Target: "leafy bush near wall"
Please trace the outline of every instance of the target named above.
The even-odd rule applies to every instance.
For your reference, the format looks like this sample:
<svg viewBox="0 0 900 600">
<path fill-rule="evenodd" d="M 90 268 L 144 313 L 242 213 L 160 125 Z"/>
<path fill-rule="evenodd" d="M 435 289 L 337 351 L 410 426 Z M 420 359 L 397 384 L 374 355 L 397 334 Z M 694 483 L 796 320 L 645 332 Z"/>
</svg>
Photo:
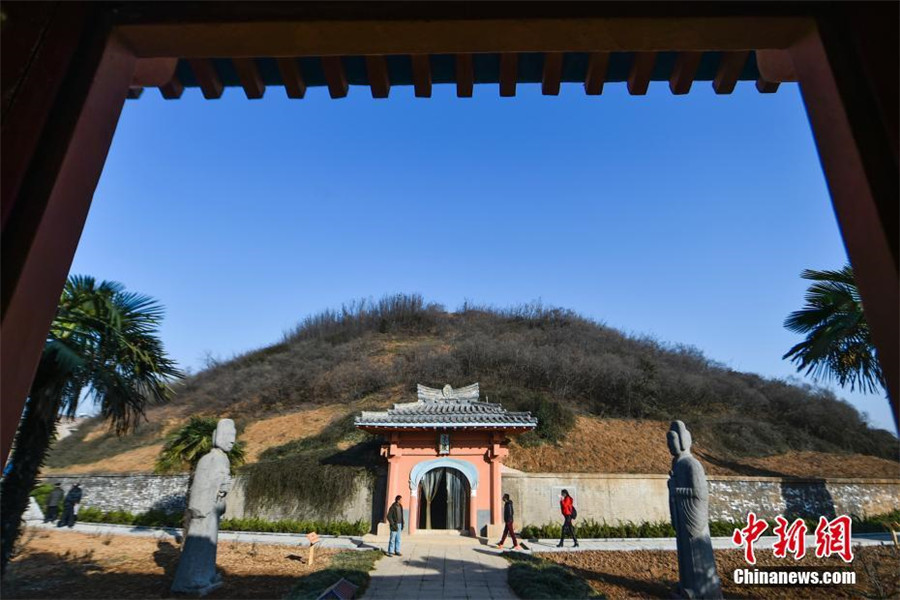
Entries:
<svg viewBox="0 0 900 600">
<path fill-rule="evenodd" d="M 239 519 L 223 519 L 220 523 L 220 530 L 277 533 L 304 533 L 315 532 L 326 535 L 364 535 L 370 531 L 370 523 L 363 521 L 350 522 L 342 521 L 333 521 L 329 522 L 317 521 L 284 520 L 272 521 L 256 518 L 243 518 Z M 105 511 L 92 507 L 81 508 L 78 514 L 78 520 L 83 522 L 153 527 L 182 527 L 182 514 L 172 514 L 153 510 L 138 514 L 133 514 L 125 510 Z"/>
<path fill-rule="evenodd" d="M 93 507 L 84 507 L 79 510 L 77 517 L 78 521 L 93 523 L 119 524 L 126 525 L 152 527 L 180 527 L 182 523 L 182 516 L 179 512 L 174 514 L 156 510 L 135 514 L 122 510 L 106 511 Z"/>
<path fill-rule="evenodd" d="M 378 461 L 379 438 L 355 428 L 352 413 L 332 423 L 317 435 L 293 441 L 283 445 L 267 449 L 260 455 L 260 462 L 248 465 L 240 469 L 245 481 L 246 508 L 250 512 L 258 512 L 273 507 L 284 509 L 297 507 L 323 514 L 339 514 L 354 495 L 360 482 L 371 483 Z"/>
<path fill-rule="evenodd" d="M 365 521 L 348 522 L 344 521 L 332 521 L 328 522 L 318 521 L 284 520 L 272 521 L 256 518 L 242 518 L 238 519 L 223 519 L 219 528 L 224 531 L 242 531 L 276 533 L 295 533 L 299 534 L 313 532 L 325 535 L 352 535 L 357 536 L 364 535 L 370 531 L 370 524 Z"/>
<path fill-rule="evenodd" d="M 54 486 L 48 483 L 44 483 L 36 486 L 31 494 L 35 499 L 40 507 L 43 511 L 47 511 L 47 503 L 48 497 Z"/>
<path fill-rule="evenodd" d="M 588 519 L 576 521 L 576 533 L 579 538 L 644 538 L 675 537 L 675 530 L 668 521 L 636 523 L 630 522 L 611 524 Z M 856 533 L 870 533 L 887 531 L 890 522 L 900 522 L 900 509 L 886 514 L 866 517 L 852 516 L 852 530 Z M 526 539 L 553 538 L 558 539 L 561 535 L 561 523 L 550 523 L 539 526 L 527 525 L 522 527 L 520 536 Z M 738 521 L 718 520 L 709 522 L 711 537 L 730 537 L 735 529 L 746 527 L 746 523 Z M 810 534 L 815 531 L 819 520 L 806 518 L 804 521 Z M 773 520 L 766 520 L 769 526 L 764 535 L 770 535 L 777 523 Z"/>
</svg>

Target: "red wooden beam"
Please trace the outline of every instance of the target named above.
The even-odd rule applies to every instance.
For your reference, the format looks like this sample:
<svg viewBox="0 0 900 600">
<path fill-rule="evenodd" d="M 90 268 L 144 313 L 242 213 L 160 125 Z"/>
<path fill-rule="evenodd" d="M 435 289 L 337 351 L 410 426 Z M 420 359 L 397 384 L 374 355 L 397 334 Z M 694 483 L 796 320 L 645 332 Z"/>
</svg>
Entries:
<svg viewBox="0 0 900 600">
<path fill-rule="evenodd" d="M 321 58 L 322 65 L 331 98 L 344 98 L 348 93 L 348 84 L 343 66 L 340 57 L 336 56 L 325 56 Z"/>
<path fill-rule="evenodd" d="M 457 97 L 472 97 L 474 86 L 474 72 L 472 55 L 467 53 L 461 53 L 456 55 L 455 62 L 455 72 L 457 88 Z"/>
<path fill-rule="evenodd" d="M 234 58 L 232 61 L 247 98 L 250 99 L 259 99 L 263 97 L 265 90 L 265 86 L 254 58 Z"/>
<path fill-rule="evenodd" d="M 777 82 L 771 82 L 761 77 L 757 79 L 756 86 L 757 90 L 761 93 L 776 93 L 781 83 Z"/>
<path fill-rule="evenodd" d="M 713 83 L 713 87 L 716 94 L 729 94 L 733 92 L 741 72 L 749 56 L 749 51 L 738 51 L 736 52 L 722 52 L 719 66 Z"/>
<path fill-rule="evenodd" d="M 14 2 L 2 6 L 7 18 L 3 25 L 2 68 L 0 72 L 3 84 L 2 113 L 2 159 L 0 163 L 0 189 L 2 193 L 2 224 L 4 229 L 28 166 L 40 139 L 40 135 L 83 31 L 85 16 L 91 9 L 86 3 L 34 3 Z M 15 85 L 15 93 L 9 91 Z"/>
<path fill-rule="evenodd" d="M 646 94 L 656 59 L 656 52 L 637 52 L 634 56 L 627 82 L 627 86 L 628 90 L 631 95 L 642 95 Z"/>
<path fill-rule="evenodd" d="M 609 53 L 603 52 L 595 52 L 590 55 L 584 86 L 586 95 L 598 95 L 602 93 L 603 87 L 607 74 L 609 59 Z"/>
<path fill-rule="evenodd" d="M 499 82 L 500 96 L 505 97 L 512 97 L 516 95 L 518 54 L 514 53 L 502 53 L 500 57 L 500 67 Z"/>
<path fill-rule="evenodd" d="M 671 92 L 676 95 L 687 94 L 690 90 L 699 65 L 703 55 L 703 52 L 680 52 L 676 58 L 675 64 L 672 71 L 669 82 Z"/>
<path fill-rule="evenodd" d="M 306 84 L 302 74 L 300 66 L 296 58 L 290 57 L 278 58 L 276 60 L 285 90 L 288 97 L 294 99 L 300 99 L 304 98 L 306 90 Z"/>
<path fill-rule="evenodd" d="M 211 60 L 209 59 L 189 59 L 188 62 L 200 86 L 203 96 L 207 99 L 216 99 L 221 97 L 224 87 L 222 82 Z"/>
<path fill-rule="evenodd" d="M 168 100 L 178 99 L 182 96 L 184 89 L 183 85 L 176 75 L 173 75 L 172 79 L 167 83 L 158 87 L 163 97 Z"/>
<path fill-rule="evenodd" d="M 101 24 L 87 19 L 84 26 L 90 30 L 74 50 L 69 72 L 54 101 L 45 127 L 52 135 L 42 137 L 27 171 L 2 235 L 2 314 L 0 321 L 2 336 L 2 359 L 0 363 L 0 423 L 3 460 L 7 456 L 79 239 L 136 66 L 135 57 Z"/>
<path fill-rule="evenodd" d="M 375 55 L 365 57 L 368 79 L 373 98 L 388 98 L 391 85 L 386 61 L 384 56 Z"/>
<path fill-rule="evenodd" d="M 836 19 L 832 24 L 822 23 L 820 32 L 812 32 L 790 49 L 792 59 L 843 239 L 860 293 L 865 314 L 885 377 L 895 424 L 900 416 L 900 336 L 900 273 L 898 269 L 898 182 L 900 171 L 891 138 L 896 117 L 871 108 L 880 101 L 897 108 L 897 88 L 884 88 L 880 93 L 865 83 L 889 72 L 896 86 L 897 66 L 896 46 L 888 36 L 872 41 L 871 53 L 860 52 L 853 36 L 847 35 L 845 22 Z M 863 29 L 870 32 L 884 26 L 876 20 Z M 890 4 L 886 10 L 896 11 L 896 5 Z M 889 17 L 896 28 L 895 14 Z"/>
<path fill-rule="evenodd" d="M 411 56 L 414 88 L 416 97 L 431 97 L 432 93 L 432 79 L 429 55 L 415 54 Z"/>
<path fill-rule="evenodd" d="M 558 95 L 560 90 L 560 86 L 562 74 L 563 58 L 563 53 L 555 52 L 549 52 L 544 54 L 544 61 L 542 77 L 542 95 Z"/>
</svg>

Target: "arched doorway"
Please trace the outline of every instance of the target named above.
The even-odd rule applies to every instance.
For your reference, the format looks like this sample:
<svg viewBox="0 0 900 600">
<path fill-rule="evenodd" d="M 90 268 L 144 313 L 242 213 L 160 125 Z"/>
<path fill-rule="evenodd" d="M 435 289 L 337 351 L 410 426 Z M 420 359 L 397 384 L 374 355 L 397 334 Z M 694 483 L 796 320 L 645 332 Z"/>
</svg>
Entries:
<svg viewBox="0 0 900 600">
<path fill-rule="evenodd" d="M 436 467 L 423 474 L 418 487 L 419 509 L 417 519 L 418 529 L 429 529 L 464 530 L 468 529 L 469 517 L 469 500 L 471 492 L 467 477 L 460 470 L 450 467 Z"/>
</svg>

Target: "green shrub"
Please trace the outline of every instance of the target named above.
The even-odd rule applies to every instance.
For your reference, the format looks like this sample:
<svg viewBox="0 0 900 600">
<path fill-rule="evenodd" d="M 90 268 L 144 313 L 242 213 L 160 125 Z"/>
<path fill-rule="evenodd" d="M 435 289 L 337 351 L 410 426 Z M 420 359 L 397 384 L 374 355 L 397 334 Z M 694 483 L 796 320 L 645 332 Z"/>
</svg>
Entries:
<svg viewBox="0 0 900 600">
<path fill-rule="evenodd" d="M 250 517 L 250 518 L 223 519 L 220 525 L 220 530 L 235 531 L 249 531 L 275 533 L 291 533 L 302 534 L 313 532 L 325 535 L 364 535 L 370 531 L 370 524 L 365 521 L 348 522 L 344 521 L 332 521 L 328 522 L 318 521 L 283 520 L 273 521 Z"/>
<path fill-rule="evenodd" d="M 192 471 L 196 466 L 200 459 L 213 448 L 212 439 L 217 427 L 219 419 L 212 417 L 191 416 L 188 422 L 167 435 L 165 443 L 159 454 L 154 467 L 154 472 L 158 474 L 165 474 Z M 227 454 L 232 472 L 237 467 L 245 463 L 246 458 L 245 445 L 244 441 L 236 440 L 231 449 Z"/>
<path fill-rule="evenodd" d="M 511 588 L 519 597 L 537 600 L 561 600 L 598 598 L 603 597 L 592 589 L 586 581 L 567 567 L 539 557 L 516 552 L 505 552 L 501 555 L 511 563 L 507 573 L 507 579 Z"/>
<path fill-rule="evenodd" d="M 538 419 L 538 425 L 534 430 L 518 436 L 516 441 L 523 446 L 534 446 L 545 443 L 554 443 L 561 440 L 571 431 L 575 424 L 575 415 L 571 408 L 557 401 L 550 399 L 543 393 L 524 390 L 516 390 L 504 389 L 491 398 L 492 402 L 496 401 L 502 404 L 504 408 L 513 411 L 528 411 Z"/>
<path fill-rule="evenodd" d="M 240 470 L 246 482 L 245 489 L 247 508 L 253 513 L 273 506 L 288 507 L 299 506 L 312 508 L 324 514 L 339 513 L 351 499 L 362 479 L 370 483 L 379 461 L 380 438 L 355 428 L 353 414 L 348 414 L 330 424 L 318 434 L 265 450 L 257 463 L 247 465 Z M 338 444 L 351 446 L 345 450 L 338 450 Z"/>
<path fill-rule="evenodd" d="M 48 483 L 44 483 L 36 486 L 33 490 L 31 496 L 33 496 L 42 510 L 47 511 L 47 503 L 48 497 L 54 486 Z"/>
<path fill-rule="evenodd" d="M 669 521 L 635 523 L 631 522 L 609 524 L 588 519 L 584 520 L 575 520 L 577 536 L 581 538 L 595 538 L 599 539 L 616 538 L 644 538 L 675 537 L 675 532 Z M 856 533 L 884 532 L 889 529 L 888 524 L 892 522 L 900 522 L 900 509 L 887 514 L 863 517 L 852 516 L 852 531 Z M 520 536 L 525 539 L 559 539 L 561 534 L 561 522 L 539 525 L 526 525 L 521 528 Z M 713 520 L 709 522 L 710 533 L 711 537 L 731 537 L 735 529 L 746 528 L 746 523 L 741 521 Z M 816 530 L 818 519 L 805 518 L 804 521 L 810 534 Z M 770 525 L 763 535 L 771 535 L 777 524 L 773 519 L 765 521 Z"/>
</svg>

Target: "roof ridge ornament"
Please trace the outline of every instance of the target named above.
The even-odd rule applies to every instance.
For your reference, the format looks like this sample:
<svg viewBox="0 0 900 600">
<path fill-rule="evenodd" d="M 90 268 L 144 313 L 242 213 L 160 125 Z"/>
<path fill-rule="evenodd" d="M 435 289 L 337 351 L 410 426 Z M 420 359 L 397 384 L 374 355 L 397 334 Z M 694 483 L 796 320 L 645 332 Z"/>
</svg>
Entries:
<svg viewBox="0 0 900 600">
<path fill-rule="evenodd" d="M 451 385 L 447 384 L 441 388 L 432 388 L 421 384 L 417 384 L 417 401 L 430 403 L 441 402 L 472 403 L 471 402 L 480 402 L 480 390 L 478 382 L 466 386 L 454 389 Z"/>
</svg>

